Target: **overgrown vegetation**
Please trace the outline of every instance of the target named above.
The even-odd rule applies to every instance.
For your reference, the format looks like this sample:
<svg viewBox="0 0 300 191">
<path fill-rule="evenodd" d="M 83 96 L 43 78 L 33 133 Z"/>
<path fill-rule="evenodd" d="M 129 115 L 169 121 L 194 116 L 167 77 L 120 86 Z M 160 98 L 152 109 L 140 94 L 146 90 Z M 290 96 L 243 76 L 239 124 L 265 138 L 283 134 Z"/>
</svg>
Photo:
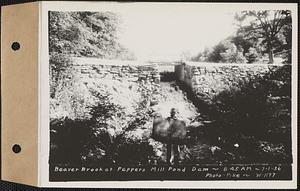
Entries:
<svg viewBox="0 0 300 191">
<path fill-rule="evenodd" d="M 137 84 L 139 90 L 135 93 L 138 97 L 136 104 L 134 106 L 134 112 L 130 113 L 128 108 L 120 105 L 114 101 L 114 96 L 104 89 L 103 91 L 91 92 L 91 98 L 97 98 L 93 105 L 89 102 L 87 107 L 77 107 L 77 111 L 69 111 L 71 116 L 72 112 L 79 114 L 86 114 L 80 117 L 75 115 L 72 119 L 68 117 L 55 117 L 50 119 L 51 141 L 50 157 L 51 163 L 76 164 L 82 164 L 97 165 L 95 164 L 110 165 L 115 163 L 138 164 L 148 162 L 148 158 L 154 155 L 153 147 L 149 143 L 149 136 L 143 135 L 149 131 L 150 133 L 151 121 L 153 112 L 149 106 L 153 99 L 153 93 L 156 87 L 146 82 Z M 70 94 L 64 96 L 70 96 L 80 103 L 80 94 L 74 95 Z M 64 87 L 69 89 L 70 87 Z M 62 102 L 65 100 L 59 100 Z"/>
<path fill-rule="evenodd" d="M 232 154 L 237 162 L 252 162 L 256 161 L 273 162 L 291 162 L 291 68 L 288 66 L 283 66 L 261 77 L 257 76 L 247 81 L 242 81 L 237 85 L 216 95 L 211 102 L 206 105 L 206 113 L 212 122 L 205 127 L 205 136 L 215 144 Z M 204 102 L 201 107 L 205 107 Z"/>
<path fill-rule="evenodd" d="M 84 164 L 95 165 L 99 164 L 106 165 L 117 163 L 138 164 L 148 162 L 148 158 L 154 155 L 153 147 L 149 143 L 148 135 L 143 135 L 151 130 L 151 121 L 153 112 L 150 105 L 157 104 L 156 96 L 159 85 L 154 82 L 151 78 L 151 72 L 149 71 L 150 77 L 145 74 L 145 78 L 140 77 L 137 82 L 133 81 L 123 76 L 120 78 L 121 72 L 113 75 L 110 71 L 106 71 L 106 77 L 103 77 L 103 73 L 91 67 L 89 73 L 96 71 L 96 78 L 100 76 L 102 80 L 96 81 L 89 75 L 85 77 L 73 64 L 71 60 L 60 55 L 55 58 L 57 62 L 52 62 L 57 65 L 51 69 L 51 80 L 52 86 L 50 104 L 50 133 L 51 131 L 50 160 L 51 163 L 65 164 Z M 134 70 L 129 65 L 127 70 Z M 55 72 L 60 67 L 60 73 Z"/>
<path fill-rule="evenodd" d="M 68 54 L 68 56 L 89 57 L 96 57 L 100 58 L 113 59 L 134 60 L 135 58 L 133 54 L 118 42 L 118 33 L 119 31 L 118 26 L 121 21 L 117 14 L 110 12 L 89 12 L 85 11 L 75 12 L 65 12 L 51 11 L 49 14 L 49 50 L 50 54 Z"/>
<path fill-rule="evenodd" d="M 82 78 L 81 69 L 75 68 L 72 57 L 93 57 L 111 59 L 131 60 L 135 59 L 133 54 L 118 42 L 118 27 L 121 19 L 116 14 L 109 12 L 57 12 L 51 11 L 49 17 L 49 23 L 50 83 L 50 129 L 51 133 L 50 160 L 51 163 L 69 164 L 112 164 L 116 162 L 121 162 L 134 157 L 133 164 L 137 161 L 145 161 L 153 148 L 148 143 L 141 133 L 135 131 L 144 127 L 150 120 L 151 116 L 150 103 L 155 104 L 154 94 L 157 87 L 154 83 L 145 79 L 141 79 L 139 83 L 130 82 L 125 79 L 113 77 L 94 83 L 90 83 L 89 79 Z M 142 154 L 137 156 L 137 152 Z M 102 76 L 99 72 L 99 77 Z"/>
</svg>

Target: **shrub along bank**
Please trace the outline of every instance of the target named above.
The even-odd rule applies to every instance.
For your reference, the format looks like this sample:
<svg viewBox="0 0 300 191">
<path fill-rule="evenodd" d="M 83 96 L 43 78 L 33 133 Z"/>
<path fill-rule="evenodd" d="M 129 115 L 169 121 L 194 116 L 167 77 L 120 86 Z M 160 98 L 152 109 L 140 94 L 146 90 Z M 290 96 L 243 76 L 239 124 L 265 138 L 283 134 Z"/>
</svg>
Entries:
<svg viewBox="0 0 300 191">
<path fill-rule="evenodd" d="M 222 152 L 228 152 L 232 157 L 230 159 L 236 162 L 291 162 L 291 65 L 264 65 L 260 66 L 242 65 L 240 66 L 236 65 L 214 66 L 204 67 L 195 66 L 187 68 L 181 79 L 182 87 L 186 89 L 190 98 L 198 108 L 206 120 L 212 121 L 199 132 L 205 133 L 204 137 L 222 149 Z M 178 70 L 176 74 L 181 74 Z"/>
<path fill-rule="evenodd" d="M 50 159 L 51 163 L 75 164 L 79 163 L 96 164 L 102 164 L 121 163 L 128 160 L 134 163 L 147 161 L 148 156 L 153 156 L 153 147 L 150 146 L 144 134 L 151 130 L 152 111 L 150 105 L 155 104 L 159 86 L 158 81 L 157 70 L 154 66 L 148 65 L 107 65 L 95 62 L 88 64 L 90 59 L 78 61 L 78 59 L 67 59 L 62 55 L 57 55 L 51 58 L 50 63 L 56 66 L 51 69 L 52 77 L 50 83 L 56 85 L 51 85 L 50 114 L 51 146 L 50 153 Z M 58 66 L 62 67 L 56 71 Z"/>
</svg>

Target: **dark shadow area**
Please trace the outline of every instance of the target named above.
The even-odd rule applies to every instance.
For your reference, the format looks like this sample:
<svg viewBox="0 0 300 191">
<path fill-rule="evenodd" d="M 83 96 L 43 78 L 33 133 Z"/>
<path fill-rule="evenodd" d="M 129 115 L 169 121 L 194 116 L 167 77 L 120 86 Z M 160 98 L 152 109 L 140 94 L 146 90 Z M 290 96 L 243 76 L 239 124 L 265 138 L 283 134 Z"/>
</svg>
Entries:
<svg viewBox="0 0 300 191">
<path fill-rule="evenodd" d="M 63 119 L 56 119 L 50 122 L 50 153 L 49 160 L 50 164 L 58 163 L 69 164 L 81 164 L 81 157 L 84 146 L 89 141 L 90 137 L 91 126 L 91 122 L 87 120 L 74 120 L 65 118 Z"/>
<path fill-rule="evenodd" d="M 50 164 L 78 165 L 98 166 L 99 164 L 104 165 L 123 164 L 129 165 L 148 164 L 148 159 L 154 155 L 152 146 L 148 144 L 147 139 L 135 141 L 123 133 L 113 137 L 108 132 L 108 131 L 98 126 L 90 120 L 73 120 L 66 118 L 52 121 L 50 125 L 51 131 L 50 137 L 51 141 L 50 150 Z"/>
<path fill-rule="evenodd" d="M 174 72 L 170 72 L 164 71 L 166 72 L 160 72 L 160 81 L 163 82 L 171 82 L 176 80 L 176 77 Z"/>
<path fill-rule="evenodd" d="M 270 163 L 292 163 L 291 146 L 291 66 L 283 66 L 261 77 L 257 77 L 245 82 L 240 82 L 237 87 L 231 88 L 216 95 L 209 101 L 199 95 L 195 95 L 186 85 L 179 83 L 180 88 L 187 93 L 187 97 L 192 101 L 202 114 L 197 121 L 203 121 L 207 120 L 211 122 L 199 127 L 203 130 L 197 132 L 196 136 L 203 137 L 211 144 L 218 146 L 222 151 L 216 153 L 221 153 L 220 157 L 225 159 L 224 153 L 229 153 L 232 162 L 243 163 L 263 162 Z"/>
<path fill-rule="evenodd" d="M 91 117 L 88 119 L 72 119 L 68 118 L 52 119 L 50 122 L 50 153 L 49 164 L 78 165 L 96 166 L 100 164 L 105 166 L 106 165 L 122 164 L 131 165 L 148 164 L 148 159 L 154 155 L 153 146 L 149 145 L 148 140 L 144 138 L 140 139 L 134 130 L 138 127 L 143 126 L 149 120 L 151 113 L 145 110 L 145 105 L 143 105 L 148 103 L 141 102 L 138 108 L 137 107 L 138 114 L 133 116 L 131 120 L 127 121 L 126 128 L 120 132 L 112 135 L 111 131 L 114 127 L 110 126 L 108 121 L 113 118 L 118 117 L 124 121 L 125 121 L 123 108 L 116 104 L 110 101 L 109 96 L 97 92 L 93 92 L 98 99 L 99 99 L 96 105 L 90 108 L 90 113 Z"/>
</svg>

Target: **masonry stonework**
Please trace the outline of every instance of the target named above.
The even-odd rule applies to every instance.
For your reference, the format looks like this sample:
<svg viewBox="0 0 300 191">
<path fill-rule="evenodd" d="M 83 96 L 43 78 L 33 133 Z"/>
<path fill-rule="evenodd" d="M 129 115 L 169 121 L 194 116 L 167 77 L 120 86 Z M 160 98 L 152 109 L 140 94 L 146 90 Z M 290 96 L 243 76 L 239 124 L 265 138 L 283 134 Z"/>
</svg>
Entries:
<svg viewBox="0 0 300 191">
<path fill-rule="evenodd" d="M 246 82 L 250 80 L 258 77 L 262 77 L 269 72 L 274 71 L 280 67 L 285 65 L 256 64 L 230 64 L 208 63 L 183 63 L 175 66 L 175 71 L 176 79 L 188 86 L 197 97 L 201 99 L 206 99 L 202 101 L 208 101 L 216 95 L 225 90 L 228 89 L 239 86 L 240 82 Z"/>
<path fill-rule="evenodd" d="M 89 108 L 97 104 L 99 100 L 96 95 L 97 94 L 105 95 L 109 96 L 110 102 L 121 106 L 125 110 L 126 114 L 130 114 L 134 112 L 138 104 L 143 100 L 147 100 L 148 104 L 153 104 L 159 92 L 159 87 L 160 77 L 156 65 L 135 62 L 113 61 L 90 58 L 73 58 L 72 65 L 68 68 L 70 76 L 69 79 L 64 79 L 65 82 L 58 86 L 57 89 L 55 98 L 51 100 L 51 105 L 58 105 L 53 107 L 59 111 L 51 112 L 54 114 L 53 118 L 57 118 L 65 116 L 72 119 L 90 118 Z"/>
</svg>

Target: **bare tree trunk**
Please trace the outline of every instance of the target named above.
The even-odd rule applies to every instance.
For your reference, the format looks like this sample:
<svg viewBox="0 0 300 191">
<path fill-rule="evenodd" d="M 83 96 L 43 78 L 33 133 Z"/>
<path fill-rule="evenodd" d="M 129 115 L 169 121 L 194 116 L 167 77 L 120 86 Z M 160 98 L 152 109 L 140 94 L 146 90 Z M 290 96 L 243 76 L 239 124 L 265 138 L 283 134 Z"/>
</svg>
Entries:
<svg viewBox="0 0 300 191">
<path fill-rule="evenodd" d="M 273 52 L 272 46 L 270 40 L 268 43 L 268 50 L 269 60 L 269 64 L 273 64 L 274 63 Z"/>
<path fill-rule="evenodd" d="M 270 48 L 268 53 L 269 55 L 269 64 L 273 64 L 274 62 L 273 54 L 273 50 Z"/>
</svg>

